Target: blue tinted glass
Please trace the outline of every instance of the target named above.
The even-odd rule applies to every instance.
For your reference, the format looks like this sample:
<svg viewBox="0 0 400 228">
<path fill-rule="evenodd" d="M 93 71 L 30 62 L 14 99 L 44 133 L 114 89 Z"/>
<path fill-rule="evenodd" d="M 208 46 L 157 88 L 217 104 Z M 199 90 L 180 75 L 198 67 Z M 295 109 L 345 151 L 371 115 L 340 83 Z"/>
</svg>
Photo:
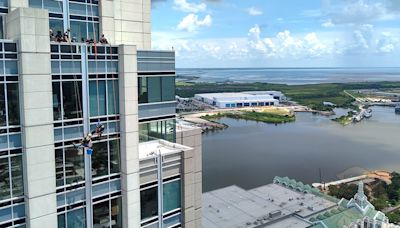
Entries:
<svg viewBox="0 0 400 228">
<path fill-rule="evenodd" d="M 2 7 L 7 8 L 8 6 L 8 0 L 0 0 L 0 7 Z"/>
<path fill-rule="evenodd" d="M 114 80 L 107 82 L 108 101 L 108 114 L 115 114 L 119 113 L 119 102 L 118 85 L 118 81 Z"/>
<path fill-rule="evenodd" d="M 121 185 L 120 180 L 117 180 L 110 183 L 110 192 L 115 191 L 121 190 Z"/>
<path fill-rule="evenodd" d="M 51 12 L 57 13 L 61 13 L 63 12 L 62 7 L 62 1 L 56 0 L 43 0 L 43 8 L 48 9 L 50 13 Z"/>
<path fill-rule="evenodd" d="M 19 134 L 12 134 L 14 135 L 9 135 L 10 144 L 10 148 L 17 147 L 21 147 L 21 135 Z"/>
<path fill-rule="evenodd" d="M 18 70 L 17 61 L 5 61 L 5 74 L 18 74 Z"/>
<path fill-rule="evenodd" d="M 0 137 L 0 149 L 3 149 L 8 148 L 7 136 L 5 135 L 1 136 Z"/>
<path fill-rule="evenodd" d="M 13 207 L 14 218 L 20 218 L 25 216 L 25 205 L 23 204 L 19 205 Z"/>
<path fill-rule="evenodd" d="M 4 222 L 8 220 L 11 220 L 12 218 L 11 207 L 8 208 L 0 209 L 0 222 Z"/>
<path fill-rule="evenodd" d="M 54 137 L 55 141 L 61 141 L 62 139 L 62 129 L 54 129 Z"/>
<path fill-rule="evenodd" d="M 181 223 L 181 216 L 179 213 L 178 215 L 165 219 L 164 219 L 163 223 L 163 227 L 168 228 L 166 227 L 171 227 L 173 226 Z"/>
<path fill-rule="evenodd" d="M 83 127 L 81 126 L 76 126 L 72 127 L 64 128 L 64 138 L 65 140 L 70 139 L 81 138 L 83 134 Z"/>
<path fill-rule="evenodd" d="M 77 190 L 70 192 L 66 194 L 66 200 L 67 204 L 72 204 L 79 201 L 83 201 L 85 198 L 85 193 L 83 189 L 78 189 L 80 190 Z"/>
<path fill-rule="evenodd" d="M 109 192 L 109 183 L 105 183 L 101 184 L 98 185 L 94 186 L 93 187 L 93 195 L 94 197 L 98 196 L 103 195 Z"/>
<path fill-rule="evenodd" d="M 167 183 L 163 185 L 163 212 L 165 213 L 178 208 L 181 208 L 181 184 L 180 180 L 172 182 L 168 183 Z"/>
<path fill-rule="evenodd" d="M 69 6 L 69 13 L 72 14 L 85 16 L 86 14 L 86 4 L 72 3 L 70 3 Z"/>
<path fill-rule="evenodd" d="M 83 208 L 81 209 L 75 210 L 67 213 L 67 228 L 84 228 L 85 226 L 85 213 Z"/>
<path fill-rule="evenodd" d="M 61 206 L 65 205 L 65 194 L 60 194 L 62 195 L 57 195 L 57 205 L 58 207 Z"/>
</svg>

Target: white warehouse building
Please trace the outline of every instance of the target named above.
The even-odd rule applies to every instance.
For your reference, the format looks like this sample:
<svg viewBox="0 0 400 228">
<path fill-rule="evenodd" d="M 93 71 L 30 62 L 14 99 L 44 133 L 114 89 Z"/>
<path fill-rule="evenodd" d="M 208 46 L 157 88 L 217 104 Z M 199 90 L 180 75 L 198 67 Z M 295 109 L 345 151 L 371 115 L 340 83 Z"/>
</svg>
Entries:
<svg viewBox="0 0 400 228">
<path fill-rule="evenodd" d="M 195 99 L 211 105 L 215 106 L 219 108 L 236 108 L 246 107 L 269 106 L 279 105 L 279 100 L 268 94 L 260 94 L 260 95 L 241 92 L 242 93 L 212 93 L 196 94 Z"/>
<path fill-rule="evenodd" d="M 246 92 L 241 92 L 245 94 L 258 95 L 269 95 L 273 97 L 273 98 L 278 100 L 282 103 L 283 102 L 287 102 L 287 98 L 282 92 L 278 91 L 244 91 Z"/>
</svg>

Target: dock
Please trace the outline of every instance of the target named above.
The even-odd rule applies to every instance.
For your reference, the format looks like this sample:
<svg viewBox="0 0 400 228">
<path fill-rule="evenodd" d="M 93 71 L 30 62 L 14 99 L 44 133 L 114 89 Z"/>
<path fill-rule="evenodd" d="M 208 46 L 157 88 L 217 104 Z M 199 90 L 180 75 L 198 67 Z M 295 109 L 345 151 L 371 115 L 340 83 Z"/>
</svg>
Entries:
<svg viewBox="0 0 400 228">
<path fill-rule="evenodd" d="M 359 181 L 370 179 L 378 179 L 385 182 L 388 184 L 392 183 L 391 182 L 391 173 L 387 171 L 383 170 L 378 170 L 370 172 L 369 172 L 365 174 L 353 177 L 338 180 L 325 183 L 313 183 L 312 185 L 313 187 L 322 189 L 331 186 L 335 186 L 343 184 L 346 184 Z"/>
</svg>

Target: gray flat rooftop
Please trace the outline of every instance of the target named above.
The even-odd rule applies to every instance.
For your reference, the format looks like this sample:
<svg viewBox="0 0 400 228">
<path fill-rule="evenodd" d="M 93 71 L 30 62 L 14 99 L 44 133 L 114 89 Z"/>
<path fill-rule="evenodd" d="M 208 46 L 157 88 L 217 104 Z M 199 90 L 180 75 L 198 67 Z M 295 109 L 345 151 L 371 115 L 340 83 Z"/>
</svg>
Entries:
<svg viewBox="0 0 400 228">
<path fill-rule="evenodd" d="M 304 194 L 277 184 L 270 184 L 247 191 L 237 186 L 232 186 L 205 193 L 203 195 L 203 227 L 211 228 L 216 227 L 220 228 L 231 227 L 241 227 L 245 228 L 256 227 L 307 227 L 312 225 L 301 218 L 326 210 L 336 205 L 336 204 L 327 200 L 308 193 Z"/>
</svg>

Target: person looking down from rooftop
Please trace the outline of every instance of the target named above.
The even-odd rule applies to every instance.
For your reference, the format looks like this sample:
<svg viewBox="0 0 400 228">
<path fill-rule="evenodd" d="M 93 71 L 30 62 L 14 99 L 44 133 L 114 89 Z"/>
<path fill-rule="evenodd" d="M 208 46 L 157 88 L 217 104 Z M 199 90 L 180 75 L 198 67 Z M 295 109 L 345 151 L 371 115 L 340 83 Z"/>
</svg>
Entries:
<svg viewBox="0 0 400 228">
<path fill-rule="evenodd" d="M 106 39 L 104 34 L 102 34 L 100 39 L 100 43 L 103 44 L 108 44 L 108 40 Z"/>
</svg>

